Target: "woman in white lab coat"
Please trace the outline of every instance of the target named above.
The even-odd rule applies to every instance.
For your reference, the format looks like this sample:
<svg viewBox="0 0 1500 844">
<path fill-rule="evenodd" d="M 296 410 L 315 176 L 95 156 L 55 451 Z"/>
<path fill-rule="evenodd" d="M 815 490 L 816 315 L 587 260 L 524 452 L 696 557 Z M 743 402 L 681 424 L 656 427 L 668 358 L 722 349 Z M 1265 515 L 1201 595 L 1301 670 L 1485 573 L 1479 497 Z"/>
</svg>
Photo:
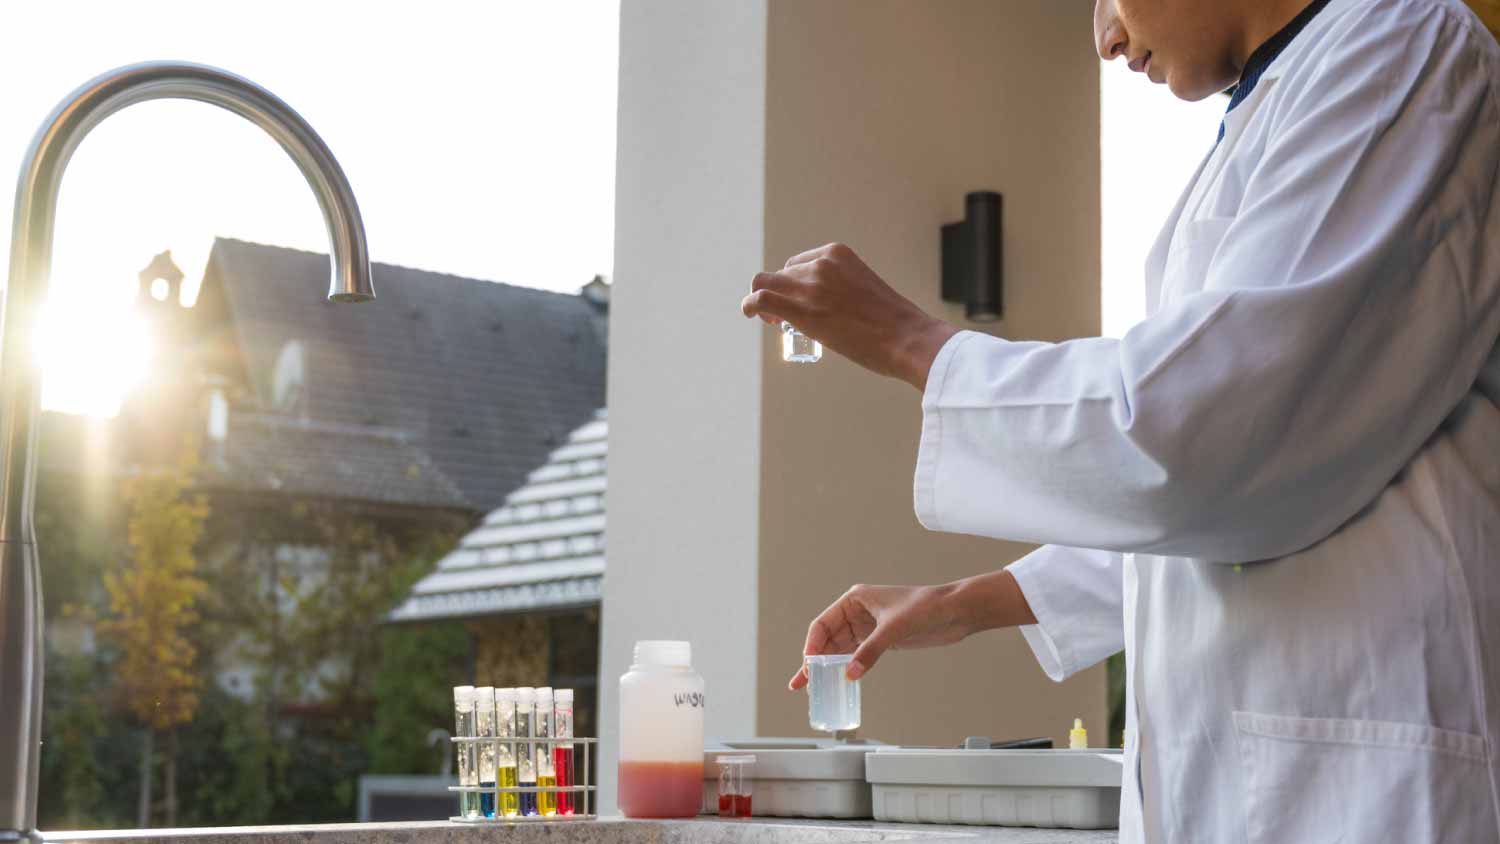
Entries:
<svg viewBox="0 0 1500 844">
<path fill-rule="evenodd" d="M 921 389 L 923 422 L 915 479 L 916 515 L 928 528 L 1048 544 L 1003 571 L 937 587 L 855 587 L 812 623 L 807 651 L 854 651 L 857 677 L 887 649 L 950 643 L 982 629 L 1019 624 L 1046 672 L 1058 681 L 1124 648 L 1129 679 L 1121 833 L 1124 840 L 1285 844 L 1316 842 L 1500 842 L 1500 206 L 1500 46 L 1459 0 L 1098 0 L 1098 49 L 1193 100 L 1240 82 L 1220 138 L 1167 221 L 1145 269 L 1151 315 L 1122 338 L 1017 343 L 957 329 L 926 315 L 891 289 L 848 248 L 834 244 L 793 257 L 782 271 L 756 276 L 744 313 L 789 322 L 860 364 Z"/>
</svg>

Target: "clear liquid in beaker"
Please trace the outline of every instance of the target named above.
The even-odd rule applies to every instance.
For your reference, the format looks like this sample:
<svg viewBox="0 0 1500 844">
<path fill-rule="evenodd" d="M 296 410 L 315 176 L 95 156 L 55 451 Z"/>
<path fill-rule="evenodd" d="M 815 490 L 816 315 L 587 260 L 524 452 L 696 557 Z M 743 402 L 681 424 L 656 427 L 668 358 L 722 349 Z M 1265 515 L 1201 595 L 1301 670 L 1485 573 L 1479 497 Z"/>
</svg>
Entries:
<svg viewBox="0 0 1500 844">
<path fill-rule="evenodd" d="M 809 724 L 815 730 L 830 732 L 856 730 L 861 723 L 860 681 L 849 681 L 844 674 L 853 655 L 806 656 L 808 676 Z"/>
<path fill-rule="evenodd" d="M 815 363 L 821 359 L 823 351 L 822 344 L 797 330 L 789 323 L 783 321 L 782 353 L 784 362 Z"/>
</svg>

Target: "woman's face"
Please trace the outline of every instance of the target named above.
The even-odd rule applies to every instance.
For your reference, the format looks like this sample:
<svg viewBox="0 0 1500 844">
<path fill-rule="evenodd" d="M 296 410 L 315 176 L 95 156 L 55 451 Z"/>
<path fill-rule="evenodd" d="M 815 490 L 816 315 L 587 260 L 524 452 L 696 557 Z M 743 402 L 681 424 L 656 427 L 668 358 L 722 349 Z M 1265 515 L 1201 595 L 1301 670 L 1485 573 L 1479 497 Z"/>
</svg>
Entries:
<svg viewBox="0 0 1500 844">
<path fill-rule="evenodd" d="M 1166 84 L 1180 99 L 1196 101 L 1228 88 L 1239 77 L 1239 67 L 1235 59 L 1237 32 L 1230 11 L 1236 4 L 1227 0 L 1096 0 L 1094 18 L 1096 44 L 1100 57 L 1108 61 L 1122 56 L 1133 70 L 1144 73 L 1156 84 Z"/>
</svg>

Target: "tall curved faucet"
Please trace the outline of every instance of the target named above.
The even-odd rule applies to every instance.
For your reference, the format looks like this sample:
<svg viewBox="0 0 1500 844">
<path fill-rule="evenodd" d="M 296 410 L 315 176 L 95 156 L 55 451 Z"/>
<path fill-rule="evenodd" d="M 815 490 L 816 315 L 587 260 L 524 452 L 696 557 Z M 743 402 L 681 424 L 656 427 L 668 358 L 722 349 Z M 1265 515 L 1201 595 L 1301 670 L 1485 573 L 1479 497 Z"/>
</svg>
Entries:
<svg viewBox="0 0 1500 844">
<path fill-rule="evenodd" d="M 40 127 L 23 160 L 16 193 L 8 286 L 0 300 L 4 326 L 0 341 L 0 714 L 0 843 L 35 838 L 43 683 L 43 610 L 40 573 L 33 522 L 40 384 L 33 343 L 38 308 L 49 281 L 57 194 L 71 155 L 88 132 L 114 112 L 141 101 L 175 98 L 207 102 L 242 116 L 271 135 L 291 157 L 317 196 L 328 229 L 333 263 L 329 299 L 339 302 L 359 302 L 374 299 L 364 227 L 354 195 L 335 157 L 305 120 L 279 98 L 249 80 L 215 68 L 190 63 L 154 62 L 125 66 L 95 78 L 65 98 Z"/>
</svg>

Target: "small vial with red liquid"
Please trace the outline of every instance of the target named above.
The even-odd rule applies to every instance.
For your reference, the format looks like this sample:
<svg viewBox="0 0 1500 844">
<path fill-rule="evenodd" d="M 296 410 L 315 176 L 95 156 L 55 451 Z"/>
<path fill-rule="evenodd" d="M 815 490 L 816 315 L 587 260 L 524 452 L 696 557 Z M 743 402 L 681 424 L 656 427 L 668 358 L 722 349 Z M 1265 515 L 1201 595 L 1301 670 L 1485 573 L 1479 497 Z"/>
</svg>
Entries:
<svg viewBox="0 0 1500 844">
<path fill-rule="evenodd" d="M 554 733 L 557 738 L 573 738 L 573 689 L 556 689 L 554 693 Z M 556 784 L 559 790 L 575 785 L 574 774 L 574 745 L 570 742 L 557 744 L 554 748 L 554 766 L 556 774 Z M 576 802 L 574 793 L 560 790 L 557 794 L 557 813 L 561 815 L 574 815 Z"/>
<path fill-rule="evenodd" d="M 715 761 L 720 767 L 718 793 L 718 815 L 723 818 L 749 818 L 752 814 L 753 780 L 752 775 L 756 757 L 751 755 L 716 756 Z"/>
</svg>

